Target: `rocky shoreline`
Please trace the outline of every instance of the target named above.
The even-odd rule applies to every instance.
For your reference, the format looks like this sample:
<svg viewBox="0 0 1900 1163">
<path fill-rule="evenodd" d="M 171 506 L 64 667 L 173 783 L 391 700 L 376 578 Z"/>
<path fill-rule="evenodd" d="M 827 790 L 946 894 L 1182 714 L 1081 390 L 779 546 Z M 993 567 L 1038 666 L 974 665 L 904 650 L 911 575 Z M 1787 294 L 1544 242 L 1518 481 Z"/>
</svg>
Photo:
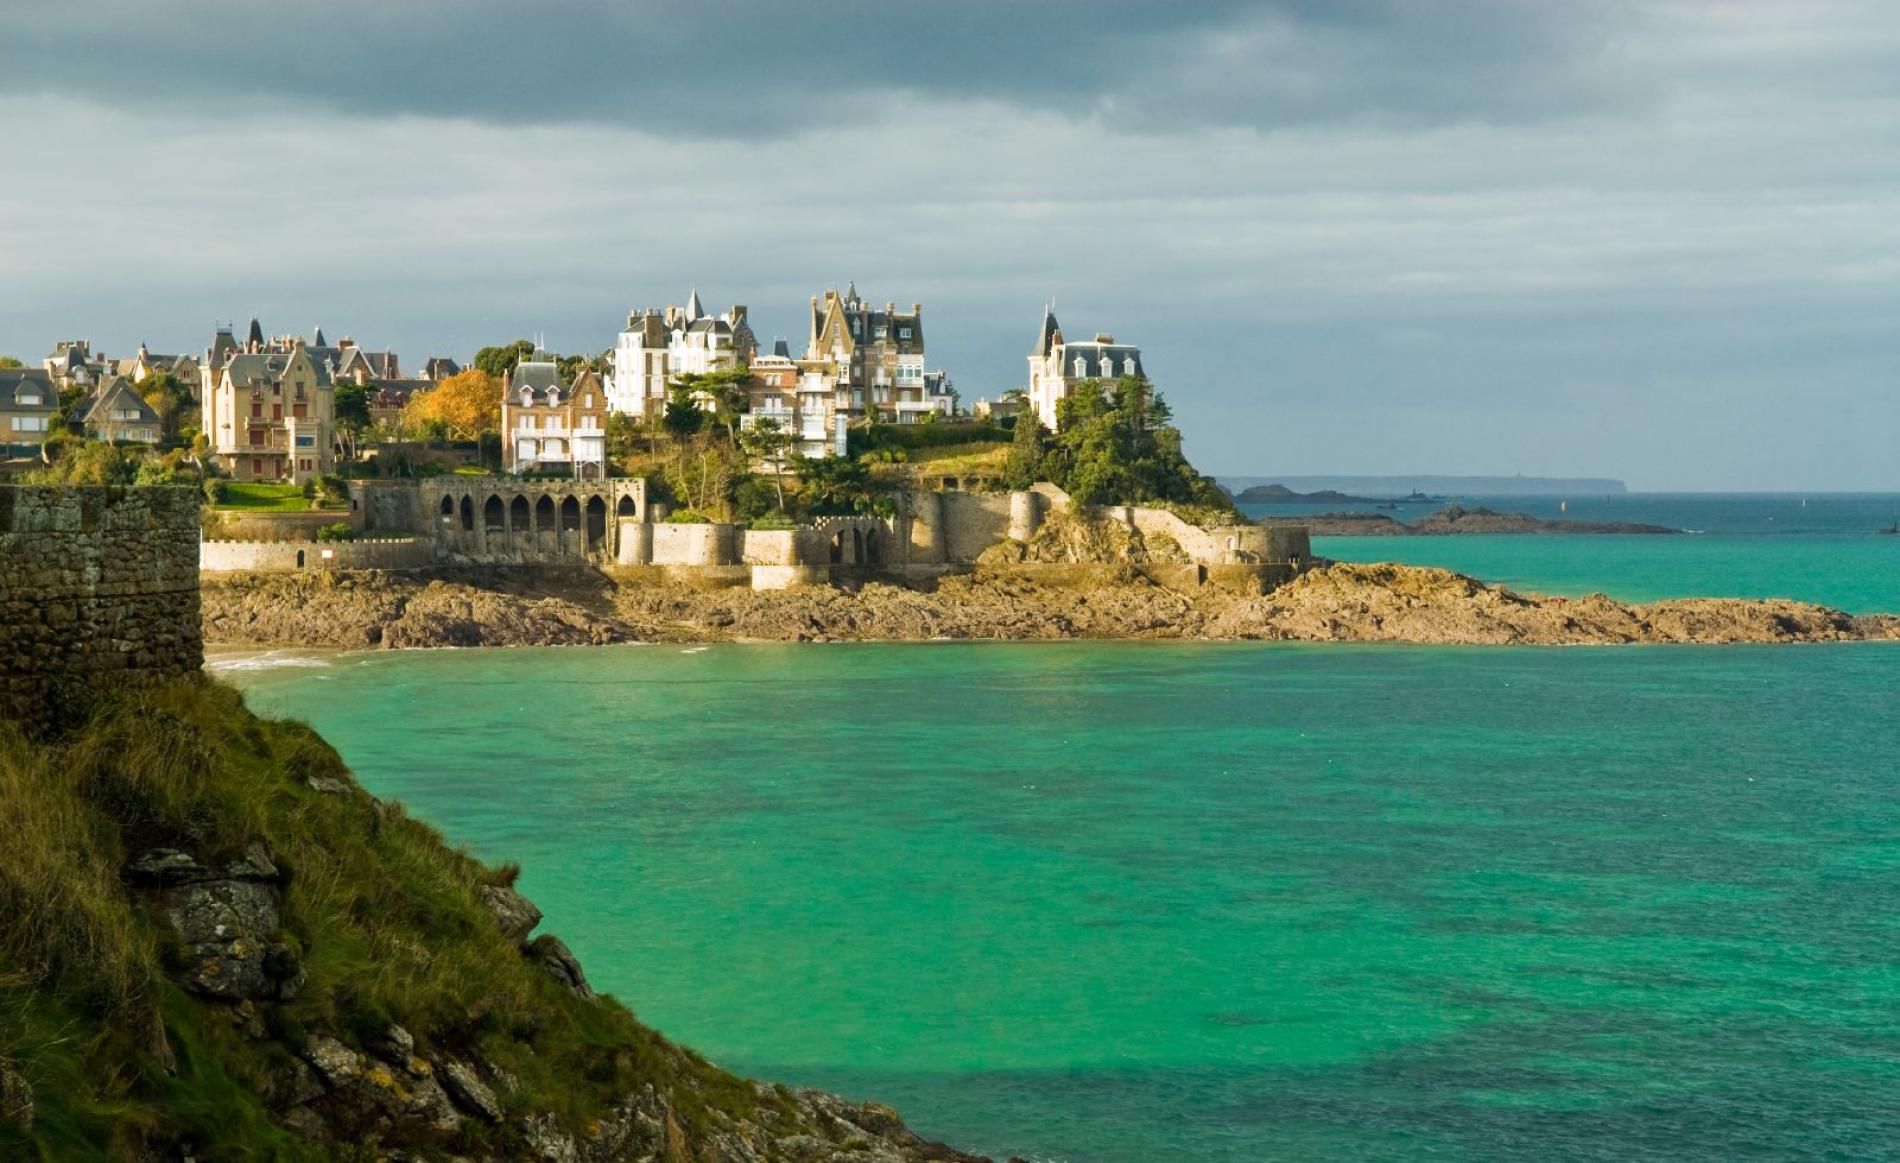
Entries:
<svg viewBox="0 0 1900 1163">
<path fill-rule="evenodd" d="M 1104 566 L 1054 582 L 1032 568 L 988 568 L 916 588 L 885 583 L 770 591 L 623 582 L 584 568 L 444 569 L 406 573 L 227 574 L 204 579 L 203 621 L 206 643 L 229 647 L 397 648 L 600 644 L 638 642 L 1172 639 L 1405 642 L 1435 644 L 1769 643 L 1900 639 L 1900 615 L 1853 615 L 1815 605 L 1783 600 L 1687 599 L 1630 605 L 1599 595 L 1571 599 L 1523 595 L 1438 568 L 1340 563 L 1317 569 L 1266 595 L 1243 595 L 1207 587 L 1188 595 L 1156 585 L 1133 568 Z"/>
</svg>

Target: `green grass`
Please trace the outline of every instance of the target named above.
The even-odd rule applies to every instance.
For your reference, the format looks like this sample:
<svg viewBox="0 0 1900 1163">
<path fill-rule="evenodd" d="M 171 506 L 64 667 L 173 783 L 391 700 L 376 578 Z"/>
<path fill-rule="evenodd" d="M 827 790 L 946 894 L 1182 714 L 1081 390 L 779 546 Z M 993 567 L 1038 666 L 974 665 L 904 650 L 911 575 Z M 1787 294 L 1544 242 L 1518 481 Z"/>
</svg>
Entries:
<svg viewBox="0 0 1900 1163">
<path fill-rule="evenodd" d="M 225 482 L 222 487 L 222 498 L 215 508 L 254 511 L 305 511 L 310 509 L 310 502 L 303 494 L 301 486 L 292 484 L 272 484 L 249 482 Z"/>
<path fill-rule="evenodd" d="M 312 776 L 354 782 L 333 750 L 305 725 L 252 717 L 236 691 L 196 678 L 114 694 L 79 730 L 57 743 L 33 742 L 0 723 L 0 813 L 8 822 L 8 841 L 0 846 L 0 1052 L 31 1084 L 39 1109 L 30 1137 L 0 1126 L 0 1157 L 54 1160 L 189 1153 L 202 1160 L 317 1158 L 313 1150 L 276 1127 L 258 1096 L 307 1033 L 330 1032 L 349 1042 L 394 1020 L 415 1034 L 419 1053 L 479 1056 L 517 1075 L 522 1088 L 504 1100 L 512 1111 L 551 1111 L 578 1127 L 647 1082 L 669 1098 L 689 1137 L 705 1129 L 713 1111 L 747 1116 L 772 1099 L 647 1029 L 611 998 L 596 1006 L 570 995 L 521 957 L 479 904 L 480 886 L 512 881 L 513 868 L 489 869 L 389 802 L 311 790 Z M 226 861 L 261 840 L 287 875 L 279 938 L 300 951 L 308 982 L 294 1001 L 263 1006 L 275 1038 L 250 1042 L 167 977 L 168 926 L 119 876 L 127 861 L 151 847 L 179 847 L 207 863 Z M 517 1154 L 513 1130 L 468 1124 L 457 1149 Z"/>
</svg>

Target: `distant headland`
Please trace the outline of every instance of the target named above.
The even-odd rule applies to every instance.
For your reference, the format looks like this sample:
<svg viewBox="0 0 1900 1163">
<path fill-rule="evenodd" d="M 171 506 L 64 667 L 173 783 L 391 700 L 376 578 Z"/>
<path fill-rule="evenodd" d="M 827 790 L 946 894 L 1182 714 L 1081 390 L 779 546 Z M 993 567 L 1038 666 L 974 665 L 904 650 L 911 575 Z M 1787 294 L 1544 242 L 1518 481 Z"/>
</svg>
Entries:
<svg viewBox="0 0 1900 1163">
<path fill-rule="evenodd" d="M 1611 478 L 1555 478 L 1520 476 L 1465 476 L 1425 475 L 1362 476 L 1326 475 L 1318 476 L 1219 476 L 1217 482 L 1235 494 L 1258 485 L 1278 484 L 1298 493 L 1331 492 L 1378 498 L 1404 497 L 1413 492 L 1436 496 L 1591 496 L 1627 494 L 1628 490 L 1624 481 Z"/>
</svg>

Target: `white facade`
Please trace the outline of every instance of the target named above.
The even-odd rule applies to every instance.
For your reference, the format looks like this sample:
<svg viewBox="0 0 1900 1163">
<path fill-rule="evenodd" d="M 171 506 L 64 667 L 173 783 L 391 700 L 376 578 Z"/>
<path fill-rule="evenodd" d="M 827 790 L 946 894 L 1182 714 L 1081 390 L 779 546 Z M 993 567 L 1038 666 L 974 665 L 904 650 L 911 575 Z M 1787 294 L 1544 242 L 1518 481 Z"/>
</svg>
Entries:
<svg viewBox="0 0 1900 1163">
<path fill-rule="evenodd" d="M 616 339 L 607 394 L 613 412 L 656 418 L 663 413 L 668 384 L 680 374 L 702 374 L 749 365 L 758 349 L 743 305 L 736 305 L 716 318 L 706 313 L 695 290 L 685 308 L 647 309 L 629 313 L 627 326 Z"/>
<path fill-rule="evenodd" d="M 1112 335 L 1099 334 L 1086 341 L 1066 341 L 1051 309 L 1046 309 L 1036 344 L 1028 357 L 1029 371 L 1028 397 L 1032 409 L 1042 424 L 1052 432 L 1058 428 L 1057 402 L 1070 396 L 1077 382 L 1090 379 L 1110 381 L 1126 377 L 1144 377 L 1139 347 L 1117 342 Z"/>
</svg>

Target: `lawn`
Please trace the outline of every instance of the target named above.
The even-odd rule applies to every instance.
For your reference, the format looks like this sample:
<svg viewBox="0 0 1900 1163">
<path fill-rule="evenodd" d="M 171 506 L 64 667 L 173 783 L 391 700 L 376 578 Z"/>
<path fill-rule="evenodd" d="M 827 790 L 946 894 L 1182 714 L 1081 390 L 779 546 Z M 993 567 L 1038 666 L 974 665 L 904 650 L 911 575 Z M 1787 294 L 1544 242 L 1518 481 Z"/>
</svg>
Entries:
<svg viewBox="0 0 1900 1163">
<path fill-rule="evenodd" d="M 237 509 L 253 511 L 307 511 L 311 506 L 300 485 L 226 481 L 223 485 L 222 498 L 215 507 L 219 509 Z"/>
</svg>

